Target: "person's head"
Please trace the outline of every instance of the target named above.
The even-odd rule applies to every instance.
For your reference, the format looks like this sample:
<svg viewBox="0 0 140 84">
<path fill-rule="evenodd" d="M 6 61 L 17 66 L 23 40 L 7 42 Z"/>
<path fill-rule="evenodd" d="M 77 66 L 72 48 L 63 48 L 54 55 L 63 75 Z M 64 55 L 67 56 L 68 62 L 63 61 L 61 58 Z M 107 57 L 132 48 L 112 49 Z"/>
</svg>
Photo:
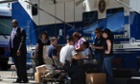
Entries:
<svg viewBox="0 0 140 84">
<path fill-rule="evenodd" d="M 105 38 L 105 39 L 109 37 L 110 30 L 109 32 L 106 28 L 102 33 L 103 38 Z"/>
<path fill-rule="evenodd" d="M 42 40 L 48 39 L 48 36 L 47 31 L 45 31 L 40 34 L 40 39 L 44 39 Z"/>
<path fill-rule="evenodd" d="M 12 27 L 14 28 L 18 27 L 18 22 L 15 18 L 13 21 L 12 19 Z"/>
<path fill-rule="evenodd" d="M 73 37 L 69 37 L 67 40 L 67 43 L 69 43 L 69 45 L 74 45 L 74 41 Z"/>
<path fill-rule="evenodd" d="M 76 42 L 81 38 L 81 34 L 77 32 L 74 32 L 72 36 L 73 36 L 74 42 Z"/>
<path fill-rule="evenodd" d="M 51 40 L 51 44 L 55 46 L 56 44 L 57 46 L 58 41 L 59 40 L 55 37 L 52 37 Z"/>
<path fill-rule="evenodd" d="M 83 49 L 89 48 L 89 43 L 87 42 L 83 42 L 82 46 L 82 50 Z"/>
<path fill-rule="evenodd" d="M 94 31 L 97 37 L 100 37 L 102 35 L 102 31 L 101 28 L 96 28 Z"/>
</svg>

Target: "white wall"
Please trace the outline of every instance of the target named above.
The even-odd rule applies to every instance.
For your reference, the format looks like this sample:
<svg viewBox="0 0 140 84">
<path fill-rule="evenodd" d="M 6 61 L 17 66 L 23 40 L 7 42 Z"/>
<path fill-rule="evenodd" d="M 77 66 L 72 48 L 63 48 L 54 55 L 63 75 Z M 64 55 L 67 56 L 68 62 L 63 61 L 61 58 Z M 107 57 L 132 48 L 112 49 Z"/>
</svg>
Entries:
<svg viewBox="0 0 140 84">
<path fill-rule="evenodd" d="M 39 19 L 38 21 L 39 17 L 40 16 L 32 16 L 31 9 L 32 11 L 32 6 L 29 4 L 23 1 L 29 1 L 30 2 L 30 0 L 18 0 L 21 5 L 24 9 L 29 15 L 38 26 L 39 24 Z M 31 0 L 32 3 L 34 4 L 38 4 L 38 0 Z"/>
<path fill-rule="evenodd" d="M 68 2 L 66 2 L 65 5 L 65 21 L 68 22 L 74 22 L 74 2 L 72 1 Z"/>
<path fill-rule="evenodd" d="M 50 24 L 54 24 L 55 22 L 55 18 L 52 17 L 44 12 L 39 10 L 39 19 L 40 25 Z M 51 14 L 56 16 L 55 13 L 56 15 L 55 10 L 56 12 L 55 7 L 57 5 L 51 4 L 46 4 L 47 2 L 48 1 L 40 3 L 40 8 L 41 8 Z"/>
<path fill-rule="evenodd" d="M 65 9 L 64 8 L 64 3 L 60 3 L 56 4 L 56 13 L 57 11 L 56 16 L 57 17 L 64 21 L 65 19 L 64 15 L 65 17 L 64 13 Z M 61 23 L 58 19 L 57 22 L 57 23 Z"/>
<path fill-rule="evenodd" d="M 76 2 L 80 1 L 78 0 L 57 0 L 57 3 L 55 4 L 50 0 L 31 0 L 31 3 L 35 4 L 36 3 L 37 3 L 39 7 L 52 14 L 64 21 L 69 22 L 75 22 L 73 21 L 77 22 L 82 21 L 82 16 L 83 12 L 94 11 L 98 11 L 98 18 L 101 19 L 106 17 L 106 10 L 104 13 L 100 13 L 98 10 L 98 6 L 99 0 L 86 0 L 82 3 L 77 6 L 76 7 Z M 30 16 L 34 21 L 37 25 L 45 25 L 50 24 L 63 23 L 53 17 L 47 14 L 42 11 L 38 10 L 38 15 L 36 16 L 32 16 L 31 14 L 31 10 L 27 9 L 27 5 L 29 5 L 29 4 L 21 2 L 22 5 L 29 14 Z M 121 4 L 120 4 L 114 0 L 106 0 L 106 5 L 107 3 L 106 9 L 115 8 L 124 7 L 125 9 L 125 15 L 129 15 L 129 9 L 125 7 Z M 125 3 L 129 4 L 129 0 L 120 0 L 123 1 Z M 140 0 L 136 0 L 139 1 L 136 3 L 140 2 Z M 22 1 L 24 0 L 19 0 Z M 130 0 L 132 1 L 134 0 Z"/>
<path fill-rule="evenodd" d="M 76 22 L 81 21 L 82 21 L 82 17 L 84 10 L 85 12 L 83 5 L 83 3 L 82 3 L 77 6 L 76 7 L 76 3 L 80 0 L 75 0 L 75 21 L 78 21 Z"/>
<path fill-rule="evenodd" d="M 140 0 L 130 0 L 130 7 L 132 7 L 134 9 L 138 10 L 140 13 Z M 133 11 L 132 9 L 131 11 Z"/>
<path fill-rule="evenodd" d="M 60 19 L 68 23 L 71 22 L 75 22 L 73 21 L 77 22 L 82 21 L 82 14 L 84 10 L 83 8 L 83 4 L 82 3 L 77 6 L 75 5 L 77 1 L 80 1 L 78 0 L 73 1 L 75 0 L 57 0 L 57 3 L 55 4 L 49 0 L 41 0 L 39 4 L 40 4 L 39 6 L 46 11 L 54 15 Z M 62 22 L 58 20 L 53 17 L 52 17 L 49 15 L 48 15 L 45 13 L 39 10 L 39 19 L 40 25 L 52 24 L 61 23 L 62 23 Z"/>
</svg>

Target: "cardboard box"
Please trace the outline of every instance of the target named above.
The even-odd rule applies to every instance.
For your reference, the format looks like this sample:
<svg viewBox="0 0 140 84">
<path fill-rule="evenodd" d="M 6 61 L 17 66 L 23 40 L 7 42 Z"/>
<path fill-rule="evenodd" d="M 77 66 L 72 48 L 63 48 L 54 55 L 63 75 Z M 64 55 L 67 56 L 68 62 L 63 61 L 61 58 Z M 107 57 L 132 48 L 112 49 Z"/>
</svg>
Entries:
<svg viewBox="0 0 140 84">
<path fill-rule="evenodd" d="M 106 84 L 106 74 L 102 73 L 88 73 L 90 74 L 86 74 L 86 84 Z"/>
<path fill-rule="evenodd" d="M 39 73 L 45 73 L 45 72 L 47 69 L 46 65 L 43 65 L 36 67 L 36 72 Z"/>
<path fill-rule="evenodd" d="M 37 83 L 40 83 L 41 82 L 41 78 L 43 75 L 43 73 L 39 73 L 37 71 L 34 75 L 36 84 Z"/>
</svg>

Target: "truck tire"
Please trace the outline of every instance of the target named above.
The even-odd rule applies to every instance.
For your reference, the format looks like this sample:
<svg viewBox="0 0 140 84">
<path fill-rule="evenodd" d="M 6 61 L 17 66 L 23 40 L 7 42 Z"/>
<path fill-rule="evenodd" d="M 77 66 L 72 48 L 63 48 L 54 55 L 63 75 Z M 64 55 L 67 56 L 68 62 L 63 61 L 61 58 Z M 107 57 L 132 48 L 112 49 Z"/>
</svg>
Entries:
<svg viewBox="0 0 140 84">
<path fill-rule="evenodd" d="M 0 62 L 0 66 L 2 70 L 7 70 L 11 67 L 10 66 L 8 63 L 8 59 L 2 59 Z"/>
<path fill-rule="evenodd" d="M 10 65 L 8 64 L 4 64 L 6 65 L 1 65 L 1 69 L 4 70 L 8 70 L 10 67 Z"/>
</svg>

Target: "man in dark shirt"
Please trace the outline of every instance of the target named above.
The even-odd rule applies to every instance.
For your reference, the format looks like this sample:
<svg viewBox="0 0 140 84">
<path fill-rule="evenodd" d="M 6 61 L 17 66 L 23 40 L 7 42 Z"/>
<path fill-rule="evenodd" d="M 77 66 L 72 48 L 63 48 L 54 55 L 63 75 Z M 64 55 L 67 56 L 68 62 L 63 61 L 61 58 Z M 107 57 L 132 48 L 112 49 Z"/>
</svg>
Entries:
<svg viewBox="0 0 140 84">
<path fill-rule="evenodd" d="M 95 42 L 94 43 L 95 55 L 94 56 L 97 61 L 99 65 L 98 68 L 100 72 L 101 70 L 102 64 L 104 51 L 103 50 L 103 45 L 102 45 L 104 41 L 103 37 L 102 36 L 102 32 L 101 28 L 96 28 L 94 31 L 96 35 Z"/>
</svg>

